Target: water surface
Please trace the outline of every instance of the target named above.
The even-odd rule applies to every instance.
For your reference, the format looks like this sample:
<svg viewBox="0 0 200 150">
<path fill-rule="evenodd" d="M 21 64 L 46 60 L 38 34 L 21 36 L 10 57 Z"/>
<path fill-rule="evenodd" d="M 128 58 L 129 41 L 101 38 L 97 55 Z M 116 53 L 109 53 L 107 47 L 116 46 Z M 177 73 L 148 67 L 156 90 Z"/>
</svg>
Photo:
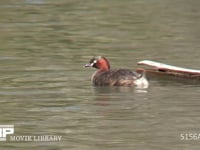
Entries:
<svg viewBox="0 0 200 150">
<path fill-rule="evenodd" d="M 16 149 L 20 150 L 33 149 L 63 150 L 68 149 L 80 150 L 109 149 L 130 149 L 157 150 L 199 149 L 199 140 L 181 140 L 181 134 L 190 133 L 200 133 L 199 125 L 200 121 L 199 82 L 169 78 L 150 78 L 150 88 L 141 90 L 124 87 L 93 87 L 90 81 L 94 69 L 86 69 L 82 67 L 92 56 L 103 55 L 110 59 L 112 68 L 132 68 L 133 70 L 137 67 L 136 62 L 141 60 L 148 59 L 179 66 L 199 69 L 199 39 L 200 35 L 199 24 L 200 20 L 199 1 L 176 0 L 172 1 L 142 0 L 125 0 L 96 1 L 62 0 L 57 1 L 47 0 L 1 0 L 0 5 L 0 72 L 0 124 L 15 124 L 15 135 L 61 135 L 63 139 L 59 142 L 0 142 L 1 148 L 5 150 Z"/>
</svg>

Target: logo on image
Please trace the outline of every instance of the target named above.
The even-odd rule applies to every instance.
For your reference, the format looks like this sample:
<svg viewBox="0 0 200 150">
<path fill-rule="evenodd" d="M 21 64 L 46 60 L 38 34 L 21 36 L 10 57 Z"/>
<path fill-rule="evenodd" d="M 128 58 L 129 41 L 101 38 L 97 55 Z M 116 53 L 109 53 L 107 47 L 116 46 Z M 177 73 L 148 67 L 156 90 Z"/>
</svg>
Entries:
<svg viewBox="0 0 200 150">
<path fill-rule="evenodd" d="M 3 141 L 20 142 L 57 142 L 61 141 L 62 137 L 63 136 L 55 135 L 12 135 L 10 134 L 14 134 L 14 125 L 0 125 L 0 142 Z M 11 136 L 8 136 L 9 135 Z"/>
<path fill-rule="evenodd" d="M 7 135 L 12 134 L 14 134 L 14 125 L 0 125 L 0 141 L 6 141 L 6 139 Z"/>
</svg>

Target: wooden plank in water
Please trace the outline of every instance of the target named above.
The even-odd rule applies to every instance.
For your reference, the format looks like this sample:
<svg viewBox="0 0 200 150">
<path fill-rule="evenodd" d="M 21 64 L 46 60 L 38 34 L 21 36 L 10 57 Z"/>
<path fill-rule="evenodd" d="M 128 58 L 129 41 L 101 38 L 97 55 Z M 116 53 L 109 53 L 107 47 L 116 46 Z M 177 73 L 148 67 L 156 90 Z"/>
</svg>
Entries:
<svg viewBox="0 0 200 150">
<path fill-rule="evenodd" d="M 144 61 L 140 61 L 136 64 L 143 65 L 145 65 L 151 67 L 150 69 L 145 69 L 147 73 L 162 75 L 166 75 L 182 77 L 187 78 L 199 79 L 200 81 L 200 70 L 191 69 L 185 68 L 169 65 L 162 63 L 149 60 L 142 60 Z"/>
</svg>

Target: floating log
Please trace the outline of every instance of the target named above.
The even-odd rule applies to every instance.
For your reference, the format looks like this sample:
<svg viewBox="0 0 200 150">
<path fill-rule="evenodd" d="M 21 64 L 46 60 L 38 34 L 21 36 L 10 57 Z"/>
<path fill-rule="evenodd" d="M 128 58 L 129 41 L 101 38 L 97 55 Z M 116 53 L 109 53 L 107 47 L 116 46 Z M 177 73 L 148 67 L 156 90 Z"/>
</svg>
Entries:
<svg viewBox="0 0 200 150">
<path fill-rule="evenodd" d="M 185 78 L 195 79 L 200 80 L 200 70 L 190 69 L 180 67 L 169 65 L 162 63 L 149 60 L 142 60 L 144 61 L 140 61 L 136 64 L 143 65 L 150 67 L 149 69 L 145 69 L 146 73 L 148 74 L 152 74 L 166 76 L 164 75 L 180 77 Z"/>
</svg>

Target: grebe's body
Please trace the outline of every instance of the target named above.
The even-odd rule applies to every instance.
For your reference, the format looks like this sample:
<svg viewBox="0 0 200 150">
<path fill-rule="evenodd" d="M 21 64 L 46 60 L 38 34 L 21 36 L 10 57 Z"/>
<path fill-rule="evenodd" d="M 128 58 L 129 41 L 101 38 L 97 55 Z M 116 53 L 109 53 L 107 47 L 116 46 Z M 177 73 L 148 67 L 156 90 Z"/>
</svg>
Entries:
<svg viewBox="0 0 200 150">
<path fill-rule="evenodd" d="M 144 72 L 140 74 L 141 73 L 134 72 L 128 69 L 120 69 L 112 70 L 111 71 L 109 62 L 105 57 L 97 56 L 99 57 L 95 57 L 90 60 L 89 64 L 86 64 L 85 67 L 93 67 L 99 69 L 93 74 L 91 79 L 94 85 L 99 86 L 135 86 L 145 88 L 147 88 L 149 84 L 145 76 L 145 74 Z"/>
</svg>

